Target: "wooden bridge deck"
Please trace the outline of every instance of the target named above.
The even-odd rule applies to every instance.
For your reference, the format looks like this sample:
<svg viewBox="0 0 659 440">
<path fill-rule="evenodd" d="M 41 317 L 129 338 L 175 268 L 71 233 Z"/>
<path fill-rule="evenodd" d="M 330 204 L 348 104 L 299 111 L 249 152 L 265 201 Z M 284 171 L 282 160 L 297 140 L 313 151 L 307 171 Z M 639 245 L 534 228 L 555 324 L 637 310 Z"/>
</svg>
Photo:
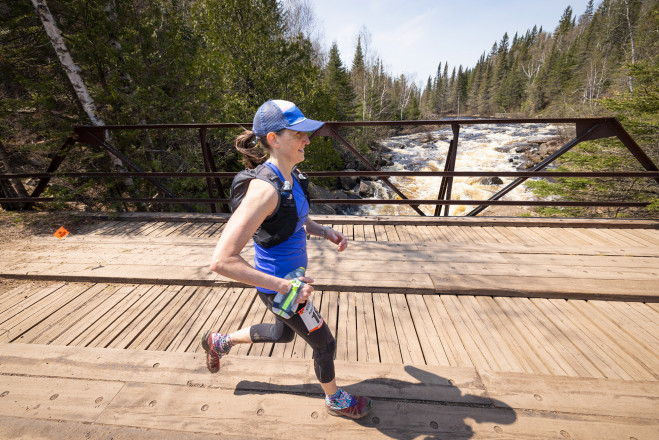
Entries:
<svg viewBox="0 0 659 440">
<path fill-rule="evenodd" d="M 349 390 L 368 394 L 376 400 L 374 413 L 360 423 L 330 418 L 322 411 L 321 390 L 315 382 L 309 348 L 298 338 L 287 344 L 256 344 L 235 347 L 217 376 L 206 372 L 197 337 L 205 329 L 233 330 L 252 323 L 273 321 L 250 287 L 236 285 L 207 271 L 208 260 L 224 223 L 183 217 L 177 221 L 138 221 L 132 219 L 97 222 L 59 241 L 51 236 L 35 236 L 0 247 L 0 438 L 62 438 L 62 432 L 71 437 L 104 438 L 208 438 L 221 433 L 227 438 L 283 438 L 295 434 L 324 438 L 344 438 L 349 435 L 372 438 L 659 438 L 659 231 L 655 222 L 625 222 L 625 228 L 580 222 L 484 221 L 323 218 L 352 239 L 347 253 L 337 254 L 326 241 L 309 240 L 310 273 L 318 282 L 314 301 L 337 337 L 337 377 Z"/>
</svg>

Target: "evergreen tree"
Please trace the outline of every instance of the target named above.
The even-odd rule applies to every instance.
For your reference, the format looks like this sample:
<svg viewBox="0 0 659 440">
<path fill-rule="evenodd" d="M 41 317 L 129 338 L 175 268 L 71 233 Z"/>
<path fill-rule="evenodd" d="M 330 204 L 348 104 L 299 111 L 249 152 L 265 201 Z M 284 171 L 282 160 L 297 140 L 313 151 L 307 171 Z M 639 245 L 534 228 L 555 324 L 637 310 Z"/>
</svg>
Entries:
<svg viewBox="0 0 659 440">
<path fill-rule="evenodd" d="M 330 50 L 328 63 L 325 69 L 324 75 L 327 89 L 330 95 L 329 98 L 331 103 L 332 115 L 332 119 L 339 121 L 345 121 L 354 119 L 354 108 L 355 94 L 350 79 L 349 75 L 341 61 L 337 43 L 334 42 Z"/>
</svg>

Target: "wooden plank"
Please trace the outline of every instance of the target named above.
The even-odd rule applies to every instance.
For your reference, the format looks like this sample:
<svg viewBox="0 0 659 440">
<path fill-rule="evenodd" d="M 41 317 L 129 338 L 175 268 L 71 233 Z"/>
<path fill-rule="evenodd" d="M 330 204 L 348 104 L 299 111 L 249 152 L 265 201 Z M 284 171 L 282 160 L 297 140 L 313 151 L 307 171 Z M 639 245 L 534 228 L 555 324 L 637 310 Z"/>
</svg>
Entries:
<svg viewBox="0 0 659 440">
<path fill-rule="evenodd" d="M 8 309 L 23 301 L 35 293 L 39 290 L 36 283 L 26 282 L 18 287 L 3 293 L 0 297 L 0 316 L 5 316 L 6 320 L 8 315 L 3 315 Z"/>
<path fill-rule="evenodd" d="M 407 294 L 407 301 L 410 308 L 410 312 L 421 348 L 422 348 L 424 359 L 427 365 L 441 365 L 448 366 L 450 363 L 443 349 L 441 340 L 429 316 L 429 312 L 420 295 Z"/>
<path fill-rule="evenodd" d="M 357 315 L 358 357 L 358 362 L 380 362 L 379 349 L 377 339 L 377 333 L 375 321 L 373 299 L 370 294 L 356 294 L 357 304 Z"/>
<path fill-rule="evenodd" d="M 373 225 L 363 225 L 364 229 L 364 237 L 365 241 L 375 241 L 377 240 L 376 235 L 375 229 L 374 229 Z"/>
<path fill-rule="evenodd" d="M 354 241 L 365 241 L 365 237 L 364 226 L 362 225 L 354 225 Z"/>
<path fill-rule="evenodd" d="M 6 322 L 34 306 L 58 290 L 63 288 L 66 284 L 62 283 L 56 283 L 38 290 L 22 298 L 19 297 L 20 301 L 19 302 L 8 307 L 0 312 L 0 325 L 4 326 Z"/>
<path fill-rule="evenodd" d="M 208 299 L 208 288 L 192 288 L 191 298 L 172 319 L 168 325 L 156 336 L 147 348 L 150 350 L 166 350 L 173 344 L 177 343 L 181 334 L 187 330 L 198 317 L 199 312 Z M 189 340 L 194 338 L 192 336 Z"/>
<path fill-rule="evenodd" d="M 470 367 L 474 365 L 460 337 L 440 296 L 424 296 L 423 300 L 427 308 L 432 321 L 437 332 L 444 351 L 451 366 Z"/>
<path fill-rule="evenodd" d="M 474 366 L 478 369 L 487 369 L 496 368 L 496 364 L 492 365 L 488 362 L 486 354 L 482 353 L 478 343 L 474 338 L 474 335 L 470 332 L 466 322 L 468 322 L 465 311 L 461 309 L 460 305 L 456 297 L 451 295 L 442 295 L 440 298 L 442 303 L 445 307 L 462 342 Z"/>
<path fill-rule="evenodd" d="M 469 226 L 461 226 L 457 228 L 459 228 L 460 232 L 467 237 L 471 243 L 480 243 L 481 241 L 481 237 L 475 232 L 473 227 Z"/>
<path fill-rule="evenodd" d="M 358 350 L 358 341 L 356 315 L 356 294 L 353 292 L 342 293 L 348 297 L 340 304 L 345 308 L 347 308 L 347 318 L 346 323 L 347 331 L 346 335 L 347 339 L 347 360 L 353 362 L 357 362 L 358 358 L 357 352 Z"/>
<path fill-rule="evenodd" d="M 374 224 L 374 230 L 376 235 L 376 239 L 378 242 L 385 241 L 383 242 L 387 242 L 389 241 L 386 229 L 384 225 L 380 225 L 376 224 L 375 226 Z"/>
<path fill-rule="evenodd" d="M 644 344 L 639 342 L 624 331 L 614 319 L 602 311 L 590 302 L 586 301 L 579 301 L 577 302 L 572 302 L 573 308 L 600 330 L 608 341 L 612 342 L 617 346 L 617 350 L 621 350 L 625 355 L 632 359 L 645 369 L 651 373 L 655 379 L 659 378 L 656 372 L 659 372 L 659 351 L 654 349 L 650 349 Z"/>
<path fill-rule="evenodd" d="M 639 323 L 639 314 L 626 303 L 605 301 L 589 301 L 591 305 L 604 313 L 610 319 L 629 337 L 634 339 L 637 343 L 642 345 L 646 349 L 659 354 L 659 338 L 656 333 L 649 331 Z"/>
<path fill-rule="evenodd" d="M 144 336 L 144 331 L 162 312 L 167 306 L 176 296 L 183 286 L 167 286 L 154 293 L 152 300 L 138 311 L 128 322 L 124 322 L 122 330 L 111 339 L 105 346 L 115 348 L 128 348 L 132 344 L 141 342 L 140 336 Z"/>
<path fill-rule="evenodd" d="M 548 374 L 549 370 L 534 356 L 532 350 L 528 350 L 526 346 L 521 342 L 524 340 L 515 327 L 501 310 L 493 298 L 484 296 L 485 297 L 474 297 L 480 308 L 486 312 L 487 319 L 501 337 L 505 345 L 511 350 L 513 355 L 523 372 L 531 374 Z"/>
<path fill-rule="evenodd" d="M 552 322 L 556 323 L 566 336 L 563 340 L 577 346 L 584 354 L 592 364 L 608 378 L 632 380 L 633 378 L 622 368 L 602 349 L 601 342 L 594 337 L 587 327 L 577 320 L 566 311 L 565 307 L 558 307 L 557 302 L 541 299 L 531 299 L 536 304 L 547 307 L 545 314 Z M 585 372 L 580 376 L 586 376 Z M 570 358 L 565 361 L 569 362 Z"/>
<path fill-rule="evenodd" d="M 565 306 L 554 300 L 540 299 L 529 299 L 530 303 L 537 308 L 530 314 L 536 326 L 548 341 L 553 341 L 550 350 L 556 350 L 554 355 L 555 359 L 560 359 L 561 363 L 570 375 L 586 377 L 620 377 L 607 364 L 598 351 L 594 350 L 587 338 L 576 328 L 573 322 L 565 317 L 564 312 Z"/>
<path fill-rule="evenodd" d="M 575 299 L 601 299 L 625 301 L 655 301 L 659 294 L 656 290 L 656 283 L 652 280 L 633 280 L 623 285 L 608 280 L 582 279 L 576 284 L 571 277 L 533 277 L 474 274 L 442 274 L 430 274 L 436 293 L 489 295 L 519 297 L 529 297 Z"/>
<path fill-rule="evenodd" d="M 521 243 L 522 242 L 518 236 L 508 230 L 508 228 L 500 227 L 494 226 L 496 227 L 492 227 L 492 230 L 498 233 L 500 239 L 505 240 L 505 242 L 513 244 Z"/>
<path fill-rule="evenodd" d="M 474 296 L 464 296 L 458 298 L 465 309 L 469 311 L 468 315 L 474 325 L 474 331 L 479 333 L 490 352 L 494 361 L 499 367 L 499 371 L 513 371 L 522 372 L 524 371 L 517 358 L 492 323 L 491 310 L 481 308 L 479 303 Z"/>
<path fill-rule="evenodd" d="M 641 239 L 625 230 L 616 230 L 614 231 L 608 231 L 609 234 L 614 236 L 619 239 L 624 241 L 628 245 L 636 246 L 639 247 L 648 247 L 647 241 Z"/>
<path fill-rule="evenodd" d="M 515 408 L 524 408 L 542 411 L 555 411 L 560 413 L 587 414 L 610 416 L 638 417 L 650 419 L 657 419 L 657 407 L 656 398 L 659 394 L 659 381 L 628 381 L 609 379 L 605 380 L 597 379 L 527 375 L 516 373 L 505 373 L 489 371 L 480 371 L 481 376 L 490 396 L 496 399 L 495 405 L 504 403 Z"/>
<path fill-rule="evenodd" d="M 337 310 L 338 308 L 337 319 L 336 337 L 337 347 L 335 357 L 337 360 L 348 361 L 348 347 L 349 343 L 348 339 L 348 318 L 350 305 L 348 303 L 348 298 L 346 293 L 338 292 L 337 297 Z"/>
<path fill-rule="evenodd" d="M 585 301 L 567 301 L 566 306 L 567 312 L 574 316 L 574 322 L 580 323 L 584 332 L 587 331 L 592 335 L 591 339 L 598 342 L 596 342 L 602 352 L 608 356 L 615 364 L 619 365 L 621 369 L 628 373 L 633 380 L 653 380 L 657 377 L 641 363 L 627 352 L 618 343 L 622 341 L 615 341 L 602 331 L 602 329 L 593 322 L 592 318 L 583 314 L 580 309 L 584 305 Z"/>
<path fill-rule="evenodd" d="M 510 364 L 509 359 L 501 353 L 501 349 L 497 345 L 485 327 L 484 322 L 480 321 L 468 297 L 459 297 L 451 296 L 450 298 L 454 301 L 456 308 L 461 317 L 460 324 L 462 329 L 467 332 L 463 338 L 473 341 L 472 350 L 476 350 L 480 352 L 487 363 L 494 369 L 505 371 L 509 371 L 513 368 Z"/>
<path fill-rule="evenodd" d="M 3 396 L 0 400 L 0 414 L 6 416 L 18 416 L 26 418 L 45 419 L 61 419 L 85 422 L 94 422 L 108 407 L 110 403 L 117 395 L 124 384 L 116 381 L 95 381 L 75 379 L 40 377 L 0 376 L 0 388 Z"/>
<path fill-rule="evenodd" d="M 160 440 L 180 440 L 182 432 L 121 426 L 110 427 L 103 425 L 94 425 L 87 422 L 77 422 L 69 420 L 43 420 L 4 416 L 0 415 L 0 438 L 6 439 L 39 440 L 80 439 L 84 438 L 101 439 Z M 197 433 L 188 432 L 184 435 L 186 440 L 222 440 L 227 438 L 221 434 Z"/>
<path fill-rule="evenodd" d="M 51 344 L 60 345 L 76 345 L 87 338 L 92 339 L 107 325 L 119 316 L 117 311 L 122 309 L 121 304 L 125 304 L 136 301 L 139 296 L 133 294 L 137 286 L 133 285 L 125 285 L 123 286 L 113 286 L 108 289 L 107 295 L 100 304 L 69 328 L 50 342 Z M 131 294 L 132 299 L 128 298 Z"/>
<path fill-rule="evenodd" d="M 105 290 L 109 287 L 104 284 L 98 284 L 81 287 L 86 290 L 84 290 L 75 298 L 70 303 L 44 318 L 40 323 L 18 337 L 20 342 L 29 343 L 46 343 L 56 338 L 85 316 L 102 301 L 107 298 L 108 292 Z"/>
<path fill-rule="evenodd" d="M 392 225 L 385 225 L 384 228 L 389 242 L 398 242 L 402 241 L 397 232 L 395 227 Z"/>
<path fill-rule="evenodd" d="M 630 229 L 628 232 L 633 234 L 634 236 L 638 237 L 655 246 L 659 246 L 659 235 L 656 231 L 652 230 L 636 229 Z"/>
<path fill-rule="evenodd" d="M 529 317 L 528 308 L 528 300 L 515 300 L 503 297 L 494 299 L 502 310 L 516 326 L 527 342 L 528 348 L 534 350 L 536 354 L 550 371 L 552 375 L 557 375 L 562 376 L 569 375 L 562 365 L 560 356 L 556 358 L 556 352 L 552 348 L 552 340 L 547 341 Z"/>
<path fill-rule="evenodd" d="M 389 297 L 392 309 L 395 327 L 401 354 L 404 364 L 424 365 L 426 364 L 414 324 L 410 312 L 405 295 L 399 294 L 390 294 Z"/>
<path fill-rule="evenodd" d="M 234 306 L 236 302 L 240 300 L 241 295 L 244 289 L 238 288 L 228 288 L 221 296 L 216 306 L 210 310 L 210 313 L 202 323 L 197 324 L 201 326 L 199 332 L 202 333 L 207 330 L 226 333 L 229 331 L 235 331 L 239 329 L 235 328 L 222 329 L 221 328 L 226 319 L 226 317 Z M 192 342 L 186 351 L 203 353 L 203 350 L 198 339 Z"/>
<path fill-rule="evenodd" d="M 561 231 L 565 240 L 567 241 L 569 245 L 574 246 L 575 244 L 585 246 L 590 246 L 590 242 L 586 240 L 579 236 L 579 234 L 574 233 L 574 230 L 569 228 L 561 228 Z"/>
<path fill-rule="evenodd" d="M 107 347 L 113 340 L 121 335 L 123 331 L 133 320 L 137 316 L 142 312 L 143 307 L 154 302 L 163 290 L 160 286 L 147 286 L 139 286 L 131 295 L 128 300 L 120 303 L 118 308 L 112 309 L 112 319 L 103 320 L 103 324 L 101 329 L 94 329 L 93 333 L 90 331 L 82 337 L 74 339 L 74 343 L 102 347 Z"/>
<path fill-rule="evenodd" d="M 85 290 L 85 286 L 79 285 L 69 285 L 65 287 L 57 290 L 58 295 L 54 297 L 49 297 L 47 301 L 41 301 L 28 309 L 2 323 L 2 327 L 6 332 L 0 336 L 0 342 L 5 342 L 16 341 L 23 334 L 33 328 L 63 307 L 78 296 L 81 292 Z"/>
<path fill-rule="evenodd" d="M 378 338 L 378 343 L 380 355 L 380 359 L 382 363 L 395 363 L 399 364 L 403 362 L 395 327 L 393 321 L 393 315 L 388 294 L 376 293 L 372 294 L 375 314 L 375 321 Z"/>
<path fill-rule="evenodd" d="M 171 290 L 168 295 L 172 297 L 167 303 L 155 316 L 151 317 L 147 325 L 143 327 L 140 334 L 126 347 L 132 349 L 147 349 L 155 342 L 158 337 L 164 333 L 172 320 L 192 297 L 197 287 L 191 286 L 183 286 Z"/>
</svg>

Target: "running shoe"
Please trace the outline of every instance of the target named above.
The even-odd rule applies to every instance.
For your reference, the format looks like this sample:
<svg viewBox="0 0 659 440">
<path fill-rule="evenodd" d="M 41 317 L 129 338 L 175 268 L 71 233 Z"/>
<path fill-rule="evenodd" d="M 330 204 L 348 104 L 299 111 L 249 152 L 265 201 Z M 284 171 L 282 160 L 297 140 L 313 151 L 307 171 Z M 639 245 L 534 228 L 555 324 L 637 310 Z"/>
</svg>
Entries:
<svg viewBox="0 0 659 440">
<path fill-rule="evenodd" d="M 201 338 L 201 343 L 202 347 L 205 351 L 207 356 L 206 361 L 206 365 L 208 369 L 211 373 L 217 373 L 220 368 L 220 358 L 229 353 L 231 347 L 229 347 L 224 351 L 217 351 L 217 350 L 213 342 L 213 333 L 210 331 L 206 331 Z"/>
</svg>

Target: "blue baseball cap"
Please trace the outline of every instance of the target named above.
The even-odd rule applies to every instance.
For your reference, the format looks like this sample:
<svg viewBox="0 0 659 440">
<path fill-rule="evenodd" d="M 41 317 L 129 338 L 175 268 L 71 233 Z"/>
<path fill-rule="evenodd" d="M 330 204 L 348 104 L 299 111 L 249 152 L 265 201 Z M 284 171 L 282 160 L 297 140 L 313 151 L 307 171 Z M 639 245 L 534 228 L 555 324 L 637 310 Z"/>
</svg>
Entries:
<svg viewBox="0 0 659 440">
<path fill-rule="evenodd" d="M 270 132 L 277 132 L 286 128 L 292 130 L 303 132 L 313 132 L 323 126 L 325 122 L 318 121 L 306 118 L 296 105 L 290 101 L 280 100 L 267 100 L 257 111 L 254 117 L 252 130 L 257 137 L 265 137 Z"/>
</svg>

